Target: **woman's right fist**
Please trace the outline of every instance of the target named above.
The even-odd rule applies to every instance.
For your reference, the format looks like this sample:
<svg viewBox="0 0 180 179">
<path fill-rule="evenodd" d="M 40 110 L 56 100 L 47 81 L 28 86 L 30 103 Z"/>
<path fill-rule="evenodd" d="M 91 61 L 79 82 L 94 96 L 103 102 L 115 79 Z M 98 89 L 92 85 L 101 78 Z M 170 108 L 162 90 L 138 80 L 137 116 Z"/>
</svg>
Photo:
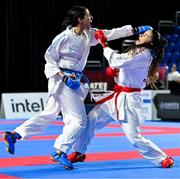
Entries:
<svg viewBox="0 0 180 179">
<path fill-rule="evenodd" d="M 102 46 L 103 48 L 108 46 L 107 42 L 107 38 L 102 30 L 96 30 L 94 34 L 95 37 L 99 42 Z"/>
</svg>

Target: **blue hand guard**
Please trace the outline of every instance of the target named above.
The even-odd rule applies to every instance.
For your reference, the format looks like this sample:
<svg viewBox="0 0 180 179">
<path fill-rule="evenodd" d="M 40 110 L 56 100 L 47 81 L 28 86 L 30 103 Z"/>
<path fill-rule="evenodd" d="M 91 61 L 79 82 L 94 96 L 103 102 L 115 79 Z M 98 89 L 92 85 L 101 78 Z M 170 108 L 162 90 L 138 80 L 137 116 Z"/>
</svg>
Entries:
<svg viewBox="0 0 180 179">
<path fill-rule="evenodd" d="M 141 34 L 149 30 L 153 30 L 154 29 L 150 26 L 146 25 L 144 26 L 139 26 L 135 28 L 135 34 Z"/>
<path fill-rule="evenodd" d="M 70 88 L 74 90 L 74 89 L 78 89 L 80 86 L 80 79 L 78 78 L 73 79 L 70 77 L 64 76 L 62 81 Z"/>
</svg>

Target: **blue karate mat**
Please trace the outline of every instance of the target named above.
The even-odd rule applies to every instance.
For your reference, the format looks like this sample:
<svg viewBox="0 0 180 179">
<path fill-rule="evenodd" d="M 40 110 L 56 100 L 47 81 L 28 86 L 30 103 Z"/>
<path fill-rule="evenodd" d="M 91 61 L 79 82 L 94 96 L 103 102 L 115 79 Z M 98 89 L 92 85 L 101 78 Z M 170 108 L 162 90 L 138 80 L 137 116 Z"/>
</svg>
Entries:
<svg viewBox="0 0 180 179">
<path fill-rule="evenodd" d="M 138 151 L 132 146 L 124 135 L 120 127 L 115 122 L 96 132 L 96 135 L 89 146 L 87 153 L 87 161 L 74 164 L 74 170 L 66 170 L 60 165 L 52 162 L 49 157 L 53 149 L 54 140 L 62 131 L 63 124 L 61 119 L 59 119 L 53 123 L 50 124 L 44 132 L 36 136 L 27 139 L 21 140 L 16 143 L 16 151 L 14 155 L 7 153 L 5 149 L 5 145 L 2 138 L 2 132 L 12 130 L 26 120 L 14 120 L 0 119 L 0 178 L 8 178 L 15 179 L 24 178 L 22 179 L 31 178 L 73 178 L 107 178 L 150 179 L 150 178 L 157 179 L 168 179 L 175 178 L 180 179 L 180 122 L 150 121 L 146 121 L 142 126 L 142 133 L 144 137 L 151 140 L 169 155 L 171 155 L 175 160 L 175 164 L 173 168 L 163 169 L 165 168 L 156 167 L 147 160 L 141 157 L 138 157 Z M 105 155 L 111 156 L 108 159 Z"/>
</svg>

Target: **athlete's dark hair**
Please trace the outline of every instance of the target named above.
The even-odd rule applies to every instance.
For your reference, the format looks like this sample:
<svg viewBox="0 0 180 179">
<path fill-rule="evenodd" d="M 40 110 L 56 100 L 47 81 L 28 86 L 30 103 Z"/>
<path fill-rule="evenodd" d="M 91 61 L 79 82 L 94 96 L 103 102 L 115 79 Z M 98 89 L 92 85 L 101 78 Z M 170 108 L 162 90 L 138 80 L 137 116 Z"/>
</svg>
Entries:
<svg viewBox="0 0 180 179">
<path fill-rule="evenodd" d="M 156 72 L 158 71 L 158 67 L 159 67 L 162 61 L 162 59 L 164 55 L 165 46 L 167 45 L 167 40 L 161 37 L 161 36 L 158 31 L 152 30 L 153 34 L 153 38 L 151 43 L 150 44 L 151 53 L 153 57 L 153 60 L 149 68 L 148 75 L 148 79 L 151 87 L 157 88 L 155 84 L 157 79 L 156 78 Z"/>
<path fill-rule="evenodd" d="M 87 8 L 83 6 L 77 5 L 76 5 L 72 7 L 71 8 L 68 12 L 62 23 L 61 27 L 61 31 L 65 30 L 69 25 L 73 27 L 78 25 L 79 21 L 78 22 L 78 18 L 83 19 L 85 15 L 85 12 Z"/>
</svg>

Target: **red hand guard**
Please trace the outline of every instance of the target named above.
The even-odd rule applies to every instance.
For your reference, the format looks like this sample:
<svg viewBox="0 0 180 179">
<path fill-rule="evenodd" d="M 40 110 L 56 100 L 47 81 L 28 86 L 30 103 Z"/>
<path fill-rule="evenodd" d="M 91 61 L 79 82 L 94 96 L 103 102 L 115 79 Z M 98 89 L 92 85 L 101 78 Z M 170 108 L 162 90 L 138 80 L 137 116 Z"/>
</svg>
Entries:
<svg viewBox="0 0 180 179">
<path fill-rule="evenodd" d="M 95 35 L 95 38 L 99 41 L 103 48 L 108 46 L 107 43 L 107 39 L 103 31 L 101 30 L 97 30 L 94 35 Z"/>
<path fill-rule="evenodd" d="M 111 67 L 107 67 L 106 70 L 106 75 L 110 77 L 114 77 L 117 76 L 117 75 L 119 71 L 118 69 L 112 69 Z"/>
</svg>

